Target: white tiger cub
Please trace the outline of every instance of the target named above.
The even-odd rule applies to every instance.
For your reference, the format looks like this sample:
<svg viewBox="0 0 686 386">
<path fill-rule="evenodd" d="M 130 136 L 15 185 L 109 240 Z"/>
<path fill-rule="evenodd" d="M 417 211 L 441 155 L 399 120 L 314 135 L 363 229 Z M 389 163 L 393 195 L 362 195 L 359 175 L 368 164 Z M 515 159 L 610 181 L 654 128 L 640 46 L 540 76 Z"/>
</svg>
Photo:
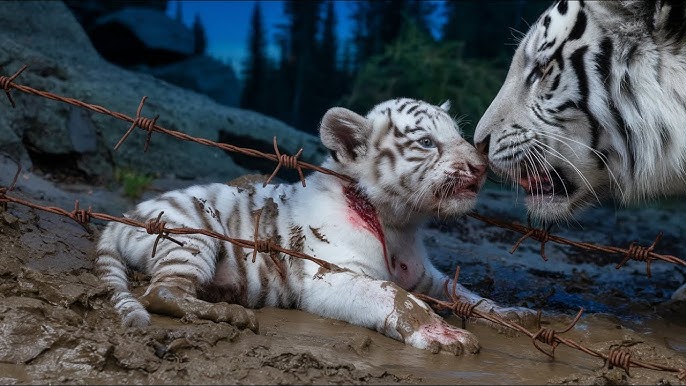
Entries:
<svg viewBox="0 0 686 386">
<path fill-rule="evenodd" d="M 251 186 L 247 189 L 221 184 L 197 186 L 169 192 L 140 204 L 126 216 L 142 221 L 153 220 L 161 210 L 168 227 L 206 228 L 235 238 L 252 239 L 255 227 L 254 211 L 262 209 L 259 226 L 260 239 L 268 238 L 282 246 L 328 261 L 341 268 L 326 270 L 314 263 L 276 252 L 258 254 L 256 262 L 252 262 L 252 250 L 200 235 L 173 235 L 183 246 L 161 239 L 153 258 L 151 253 L 156 237 L 139 228 L 112 222 L 105 228 L 98 243 L 96 267 L 101 278 L 113 291 L 112 299 L 125 325 L 144 326 L 150 323 L 149 311 L 180 317 L 190 314 L 197 317 L 247 326 L 257 331 L 257 323 L 252 312 L 237 305 L 253 308 L 268 306 L 299 309 L 373 329 L 415 347 L 458 354 L 464 352 L 475 353 L 479 347 L 474 334 L 450 325 L 408 291 L 414 291 L 445 298 L 444 285 L 451 280 L 436 269 L 428 259 L 417 231 L 422 223 L 432 215 L 451 216 L 463 214 L 472 208 L 487 165 L 474 148 L 462 138 L 455 122 L 447 113 L 448 103 L 439 107 L 418 100 L 396 99 L 379 104 L 365 117 L 343 108 L 332 108 L 322 118 L 320 131 L 322 143 L 332 152 L 322 166 L 352 177 L 358 183 L 352 184 L 333 176 L 317 173 L 308 176 L 306 189 L 299 184 Z M 126 265 L 151 275 L 151 282 L 140 302 L 129 292 Z M 508 317 L 525 318 L 530 310 L 515 308 L 500 308 L 487 299 L 479 307 Z M 458 285 L 458 294 L 475 303 L 483 299 Z"/>
<path fill-rule="evenodd" d="M 568 219 L 579 209 L 611 195 L 626 203 L 639 202 L 652 197 L 686 193 L 686 15 L 686 4 L 683 0 L 633 1 L 561 1 L 556 2 L 542 14 L 520 43 L 514 55 L 508 75 L 501 89 L 477 125 L 474 138 L 476 146 L 488 153 L 490 168 L 522 186 L 527 193 L 527 206 L 533 216 L 546 220 Z M 686 300 L 686 285 L 674 294 Z"/>
</svg>

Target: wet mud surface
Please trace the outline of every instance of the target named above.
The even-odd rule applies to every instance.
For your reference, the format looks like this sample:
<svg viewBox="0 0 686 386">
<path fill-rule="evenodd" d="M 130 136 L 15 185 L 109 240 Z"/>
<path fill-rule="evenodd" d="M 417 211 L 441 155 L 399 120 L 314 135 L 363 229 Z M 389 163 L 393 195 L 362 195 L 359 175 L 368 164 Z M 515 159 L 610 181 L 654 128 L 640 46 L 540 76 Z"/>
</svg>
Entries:
<svg viewBox="0 0 686 386">
<path fill-rule="evenodd" d="M 93 235 L 67 218 L 10 204 L 5 212 L 0 211 L 0 384 L 128 384 L 133 383 L 256 384 L 331 383 L 386 384 L 686 384 L 673 373 L 631 368 L 629 375 L 619 368 L 608 369 L 603 361 L 567 347 L 557 346 L 554 361 L 534 348 L 530 339 L 477 323 L 466 324 L 480 339 L 481 352 L 460 357 L 414 349 L 370 330 L 295 310 L 256 309 L 260 333 L 235 328 L 228 324 L 153 315 L 153 325 L 145 328 L 121 328 L 101 284 L 91 271 L 95 240 L 101 224 L 92 224 Z M 540 258 L 540 242 L 525 240 L 513 255 L 508 251 L 520 236 L 470 219 L 433 224 L 425 234 L 429 253 L 441 269 L 451 273 L 458 264 L 461 268 L 460 282 L 499 303 L 542 309 L 545 325 L 562 331 L 581 307 L 587 310 L 577 325 L 565 336 L 595 350 L 605 351 L 615 344 L 627 345 L 635 359 L 686 369 L 686 305 L 670 299 L 672 292 L 686 281 L 686 269 L 656 261 L 651 264 L 652 278 L 646 277 L 645 263 L 631 262 L 618 271 L 614 266 L 620 259 L 550 244 L 546 245 L 547 263 Z M 552 230 L 566 238 L 627 247 L 633 240 L 648 246 L 659 230 L 666 232 L 656 252 L 686 257 L 681 202 L 656 208 L 636 209 L 597 208 L 586 212 L 578 223 Z M 76 185 L 58 187 L 38 176 L 24 172 L 12 194 L 70 210 L 78 198 L 82 206 L 117 215 L 132 204 L 108 191 Z M 514 194 L 487 190 L 479 204 L 480 213 L 504 219 L 525 221 L 523 214 L 512 209 Z M 142 289 L 146 278 L 137 274 L 132 281 Z M 5 187 L 13 175 L 2 172 L 0 184 Z M 459 326 L 462 320 L 449 316 L 448 321 Z M 159 183 L 162 190 L 175 182 Z"/>
</svg>

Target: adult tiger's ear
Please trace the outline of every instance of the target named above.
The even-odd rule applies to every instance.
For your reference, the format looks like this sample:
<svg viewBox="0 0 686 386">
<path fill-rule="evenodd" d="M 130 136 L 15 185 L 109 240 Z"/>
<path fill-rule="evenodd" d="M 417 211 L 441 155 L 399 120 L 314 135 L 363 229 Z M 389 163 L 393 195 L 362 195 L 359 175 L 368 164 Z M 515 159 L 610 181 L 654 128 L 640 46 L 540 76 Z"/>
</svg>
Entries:
<svg viewBox="0 0 686 386">
<path fill-rule="evenodd" d="M 320 137 L 323 144 L 331 151 L 334 158 L 340 162 L 345 162 L 354 161 L 357 157 L 362 155 L 366 152 L 367 146 L 367 140 L 372 129 L 372 122 L 357 113 L 341 107 L 335 107 L 328 110 L 321 121 L 320 128 Z"/>
<path fill-rule="evenodd" d="M 446 112 L 448 112 L 451 106 L 451 104 L 450 100 L 446 100 L 446 101 L 442 103 L 439 107 L 441 109 L 445 111 Z"/>
</svg>

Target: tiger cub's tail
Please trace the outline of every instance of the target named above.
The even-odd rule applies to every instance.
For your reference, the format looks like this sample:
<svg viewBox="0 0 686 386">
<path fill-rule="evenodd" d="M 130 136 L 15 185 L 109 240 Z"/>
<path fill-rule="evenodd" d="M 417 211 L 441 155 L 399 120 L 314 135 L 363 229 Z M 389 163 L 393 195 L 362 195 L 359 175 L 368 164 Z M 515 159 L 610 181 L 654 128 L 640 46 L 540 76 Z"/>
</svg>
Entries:
<svg viewBox="0 0 686 386">
<path fill-rule="evenodd" d="M 105 284 L 111 293 L 111 298 L 124 326 L 128 326 L 141 327 L 150 325 L 150 315 L 143 305 L 129 290 L 129 282 L 127 274 L 127 267 L 116 244 L 117 227 L 122 224 L 111 223 L 104 230 L 97 247 L 97 257 L 95 261 L 95 271 L 97 275 Z"/>
</svg>

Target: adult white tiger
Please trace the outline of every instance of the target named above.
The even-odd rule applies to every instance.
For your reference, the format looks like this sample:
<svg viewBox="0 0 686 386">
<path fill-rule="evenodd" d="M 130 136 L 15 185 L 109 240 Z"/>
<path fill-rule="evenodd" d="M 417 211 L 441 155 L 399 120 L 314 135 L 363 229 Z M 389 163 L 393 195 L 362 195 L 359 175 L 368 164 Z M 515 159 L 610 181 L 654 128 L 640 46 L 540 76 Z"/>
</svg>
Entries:
<svg viewBox="0 0 686 386">
<path fill-rule="evenodd" d="M 150 316 L 140 301 L 129 292 L 126 264 L 151 275 L 151 283 L 142 299 L 148 310 L 180 317 L 189 314 L 208 319 L 246 325 L 256 330 L 257 323 L 252 312 L 232 303 L 254 308 L 263 306 L 294 307 L 374 329 L 413 346 L 456 353 L 478 351 L 478 342 L 471 333 L 447 324 L 427 306 L 407 291 L 414 291 L 444 298 L 444 286 L 450 279 L 438 271 L 428 259 L 417 231 L 420 225 L 431 215 L 453 216 L 472 209 L 486 169 L 485 161 L 471 145 L 462 138 L 455 122 L 446 112 L 447 104 L 439 107 L 411 99 L 397 99 L 377 105 L 365 118 L 344 108 L 332 108 L 323 118 L 320 131 L 322 143 L 332 151 L 323 166 L 352 177 L 358 182 L 354 185 L 332 176 L 316 173 L 307 178 L 307 189 L 298 184 L 239 187 L 213 184 L 169 192 L 140 204 L 128 216 L 143 221 L 154 218 L 162 210 L 167 225 L 209 229 L 236 238 L 251 239 L 255 228 L 253 212 L 261 209 L 259 228 L 261 238 L 269 238 L 282 246 L 324 259 L 342 268 L 328 271 L 311 262 L 274 252 L 259 254 L 256 262 L 252 264 L 252 250 L 200 235 L 174 235 L 183 246 L 167 241 L 159 243 L 154 258 L 151 253 L 156 237 L 138 228 L 112 223 L 104 230 L 98 245 L 96 267 L 102 280 L 113 290 L 113 301 L 125 325 L 143 326 L 150 323 Z M 528 310 L 501 308 L 487 300 L 478 307 L 509 317 L 524 318 L 531 316 Z M 482 299 L 458 285 L 458 293 L 474 303 Z"/>
<path fill-rule="evenodd" d="M 527 193 L 527 206 L 532 216 L 554 221 L 570 217 L 578 209 L 611 195 L 625 203 L 638 202 L 651 197 L 686 192 L 686 16 L 686 3 L 682 0 L 664 1 L 558 1 L 542 14 L 519 44 L 503 86 L 477 125 L 474 140 L 478 147 L 488 153 L 489 163 L 492 169 L 520 184 Z"/>
</svg>

